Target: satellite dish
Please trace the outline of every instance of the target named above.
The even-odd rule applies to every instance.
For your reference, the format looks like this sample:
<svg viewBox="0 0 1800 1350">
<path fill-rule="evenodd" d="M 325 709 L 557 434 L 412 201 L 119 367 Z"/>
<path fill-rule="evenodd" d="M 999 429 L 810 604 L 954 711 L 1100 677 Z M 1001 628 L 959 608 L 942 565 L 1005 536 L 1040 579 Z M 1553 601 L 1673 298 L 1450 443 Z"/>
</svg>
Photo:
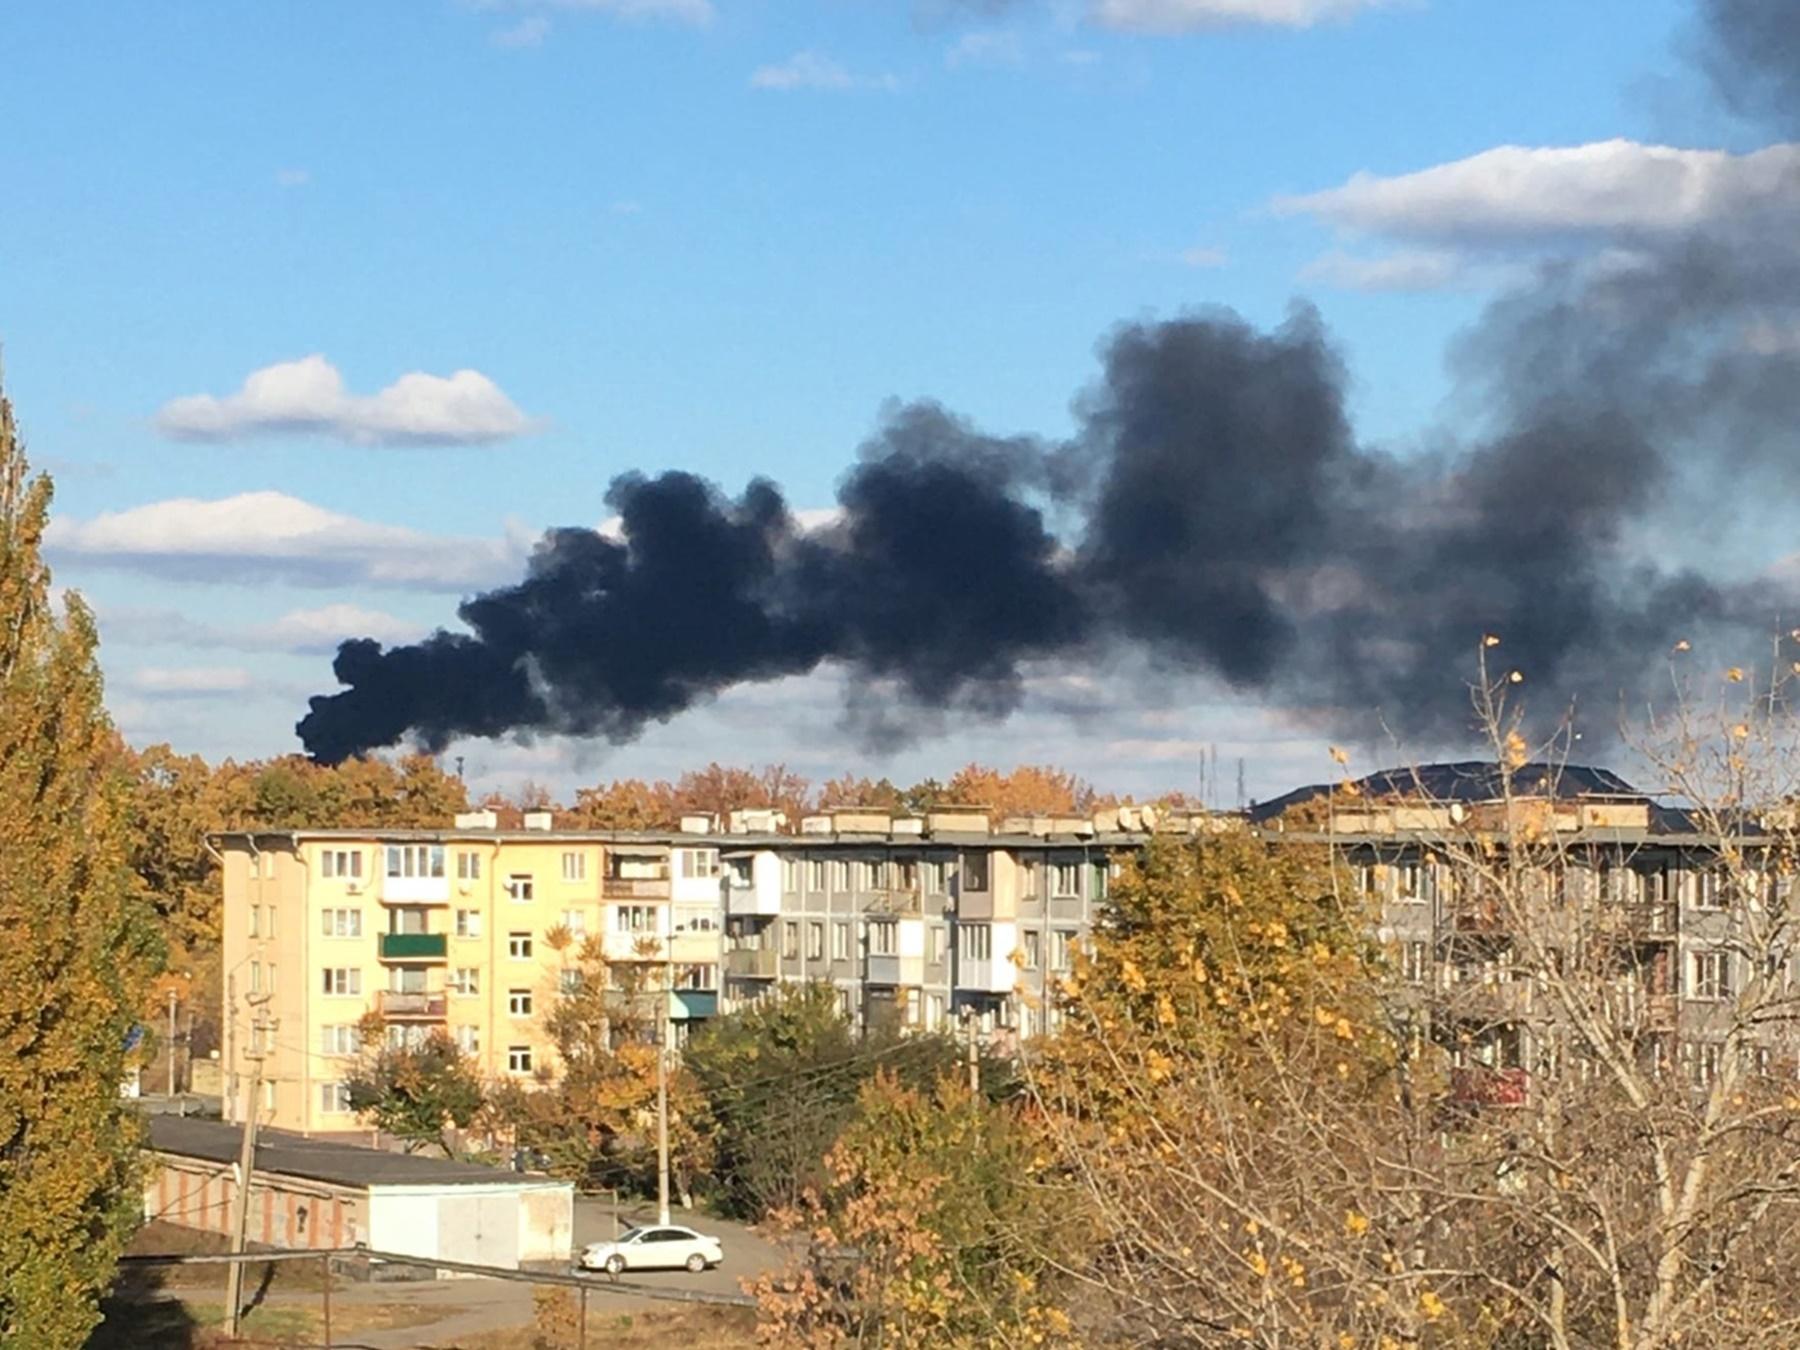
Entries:
<svg viewBox="0 0 1800 1350">
<path fill-rule="evenodd" d="M 1458 825 L 1462 824 L 1466 818 L 1467 811 L 1461 802 L 1452 802 L 1449 807 L 1449 815 L 1452 822 Z"/>
</svg>

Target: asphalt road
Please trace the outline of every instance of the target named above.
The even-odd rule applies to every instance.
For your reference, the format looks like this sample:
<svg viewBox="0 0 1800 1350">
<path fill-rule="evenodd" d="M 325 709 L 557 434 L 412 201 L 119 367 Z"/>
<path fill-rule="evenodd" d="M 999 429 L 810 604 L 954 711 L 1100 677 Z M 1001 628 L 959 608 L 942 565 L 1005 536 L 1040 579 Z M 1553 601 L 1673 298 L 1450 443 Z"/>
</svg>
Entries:
<svg viewBox="0 0 1800 1350">
<path fill-rule="evenodd" d="M 765 1271 L 781 1269 L 785 1259 L 780 1248 L 744 1224 L 682 1211 L 677 1205 L 671 1209 L 670 1222 L 720 1239 L 725 1259 L 719 1267 L 695 1275 L 686 1271 L 627 1271 L 622 1278 L 632 1283 L 715 1293 L 743 1293 L 742 1280 L 753 1280 Z M 615 1233 L 613 1203 L 609 1197 L 576 1197 L 574 1227 L 576 1254 L 590 1242 L 609 1240 Z M 654 1206 L 645 1207 L 627 1202 L 617 1218 L 618 1232 L 635 1224 L 654 1223 L 657 1217 Z M 593 1278 L 602 1282 L 611 1278 L 598 1272 Z"/>
</svg>

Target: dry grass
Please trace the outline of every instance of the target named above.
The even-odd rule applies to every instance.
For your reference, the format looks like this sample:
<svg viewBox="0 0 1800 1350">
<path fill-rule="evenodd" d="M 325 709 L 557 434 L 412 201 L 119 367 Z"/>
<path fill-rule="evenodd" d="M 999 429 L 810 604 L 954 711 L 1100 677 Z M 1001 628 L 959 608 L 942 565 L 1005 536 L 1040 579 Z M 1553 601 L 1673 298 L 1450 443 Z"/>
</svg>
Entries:
<svg viewBox="0 0 1800 1350">
<path fill-rule="evenodd" d="M 756 1346 L 754 1310 L 747 1309 L 702 1307 L 665 1311 L 622 1313 L 589 1309 L 588 1330 L 590 1346 L 638 1350 L 752 1350 Z M 530 1326 L 462 1338 L 458 1350 L 538 1350 L 537 1333 Z"/>
</svg>

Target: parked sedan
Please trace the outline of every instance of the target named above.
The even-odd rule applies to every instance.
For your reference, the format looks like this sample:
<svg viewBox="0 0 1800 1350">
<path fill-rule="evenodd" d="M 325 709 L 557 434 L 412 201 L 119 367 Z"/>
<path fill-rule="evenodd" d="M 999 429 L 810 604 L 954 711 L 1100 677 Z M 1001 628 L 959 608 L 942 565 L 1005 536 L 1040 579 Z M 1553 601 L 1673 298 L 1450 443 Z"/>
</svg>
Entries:
<svg viewBox="0 0 1800 1350">
<path fill-rule="evenodd" d="M 616 1275 L 628 1270 L 667 1269 L 685 1268 L 694 1274 L 720 1264 L 724 1257 L 719 1238 L 700 1234 L 688 1228 L 672 1226 L 632 1227 L 613 1241 L 592 1243 L 585 1248 L 580 1259 L 581 1267 L 590 1270 L 601 1270 Z"/>
</svg>

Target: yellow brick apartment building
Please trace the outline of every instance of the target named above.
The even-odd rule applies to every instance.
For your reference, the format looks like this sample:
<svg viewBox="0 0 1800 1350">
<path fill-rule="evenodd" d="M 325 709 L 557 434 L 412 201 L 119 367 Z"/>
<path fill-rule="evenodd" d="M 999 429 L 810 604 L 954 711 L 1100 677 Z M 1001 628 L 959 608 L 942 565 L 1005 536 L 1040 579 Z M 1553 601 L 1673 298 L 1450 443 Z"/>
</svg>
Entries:
<svg viewBox="0 0 1800 1350">
<path fill-rule="evenodd" d="M 462 815 L 450 831 L 289 831 L 222 834 L 212 840 L 223 861 L 224 1060 L 226 1118 L 241 1118 L 254 1053 L 263 1053 L 259 1117 L 265 1125 L 320 1135 L 360 1130 L 345 1098 L 344 1077 L 361 1047 L 359 1027 L 372 1014 L 389 1042 L 446 1030 L 488 1077 L 528 1077 L 557 1069 L 542 1020 L 584 938 L 598 934 L 607 960 L 653 959 L 673 967 L 668 1014 L 677 1028 L 716 1009 L 720 960 L 720 864 L 716 843 L 695 837 L 551 831 L 548 815 L 528 815 L 523 830 L 501 830 L 491 814 Z M 558 929 L 575 937 L 560 953 L 551 943 Z"/>
</svg>

